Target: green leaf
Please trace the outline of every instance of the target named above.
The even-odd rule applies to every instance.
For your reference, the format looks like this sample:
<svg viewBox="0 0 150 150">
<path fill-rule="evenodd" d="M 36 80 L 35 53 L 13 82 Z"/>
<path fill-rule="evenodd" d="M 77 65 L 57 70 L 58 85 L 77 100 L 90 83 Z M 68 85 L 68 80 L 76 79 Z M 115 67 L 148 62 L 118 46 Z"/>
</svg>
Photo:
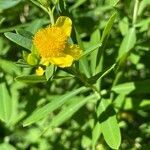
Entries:
<svg viewBox="0 0 150 150">
<path fill-rule="evenodd" d="M 8 123 L 10 121 L 12 110 L 12 103 L 11 98 L 8 91 L 5 83 L 0 83 L 0 102 L 1 106 L 0 111 L 0 119 L 5 122 Z"/>
<path fill-rule="evenodd" d="M 130 82 L 129 82 L 117 85 L 112 88 L 112 92 L 113 91 L 119 94 L 124 94 L 126 95 L 132 92 L 133 93 L 149 93 L 150 89 L 150 80 L 142 80 L 144 81 Z"/>
<path fill-rule="evenodd" d="M 135 28 L 131 28 L 126 35 L 123 40 L 119 49 L 118 58 L 119 59 L 125 54 L 129 52 L 134 46 L 136 42 L 136 32 Z"/>
<path fill-rule="evenodd" d="M 113 13 L 111 17 L 109 19 L 106 25 L 102 34 L 101 43 L 103 43 L 105 39 L 107 39 L 109 35 L 113 24 L 117 15 L 116 11 L 115 13 Z"/>
<path fill-rule="evenodd" d="M 124 98 L 122 94 L 121 94 L 115 99 L 114 103 L 115 107 L 125 110 L 132 110 L 136 111 L 141 110 L 149 110 L 150 106 L 150 99 L 137 98 L 127 97 L 126 99 L 124 95 Z"/>
<path fill-rule="evenodd" d="M 8 38 L 8 39 L 21 46 L 29 50 L 31 50 L 32 42 L 32 40 L 28 38 L 21 35 L 9 32 L 7 32 L 3 34 Z"/>
<path fill-rule="evenodd" d="M 92 131 L 92 149 L 94 150 L 96 145 L 99 138 L 102 133 L 101 130 L 101 126 L 99 122 L 96 122 L 96 123 Z"/>
<path fill-rule="evenodd" d="M 50 123 L 50 126 L 53 127 L 57 127 L 61 125 L 63 123 L 70 118 L 71 118 L 72 115 L 76 112 L 82 107 L 90 100 L 96 97 L 93 95 L 91 96 L 90 96 L 82 100 L 79 98 L 74 101 L 67 107 L 62 110 L 59 114 L 54 117 Z"/>
<path fill-rule="evenodd" d="M 82 136 L 81 145 L 83 149 L 88 149 L 91 145 L 91 140 L 89 136 L 84 135 Z"/>
<path fill-rule="evenodd" d="M 0 149 L 3 150 L 16 150 L 16 148 L 12 145 L 7 142 L 0 144 Z"/>
<path fill-rule="evenodd" d="M 102 133 L 107 144 L 113 149 L 118 149 L 121 143 L 121 137 L 120 130 L 118 122 L 117 124 L 116 114 L 112 106 L 111 104 L 110 106 L 109 100 L 105 99 L 101 99 L 101 101 L 98 107 L 99 122 L 100 122 Z"/>
<path fill-rule="evenodd" d="M 139 63 L 140 59 L 140 55 L 133 53 L 131 53 L 129 57 L 130 61 L 134 64 L 137 65 Z"/>
<path fill-rule="evenodd" d="M 90 56 L 90 61 L 91 71 L 94 76 L 96 73 L 97 58 L 99 47 L 93 51 Z M 101 47 L 100 38 L 100 32 L 98 28 L 97 30 L 95 30 L 92 34 L 90 38 L 90 43 L 91 45 L 95 45 L 100 44 Z"/>
<path fill-rule="evenodd" d="M 123 36 L 127 34 L 129 29 L 129 22 L 127 17 L 125 17 L 121 20 L 120 20 L 119 24 L 119 28 L 121 32 L 121 33 Z"/>
<path fill-rule="evenodd" d="M 34 35 L 30 32 L 23 29 L 18 29 L 17 28 L 16 33 L 21 35 L 32 40 L 33 36 Z"/>
<path fill-rule="evenodd" d="M 53 65 L 49 65 L 51 66 L 46 67 L 45 76 L 46 76 L 46 80 L 48 80 L 52 77 L 55 70 L 55 66 Z"/>
<path fill-rule="evenodd" d="M 136 89 L 134 82 L 128 82 L 130 83 L 125 83 L 117 85 L 112 88 L 112 92 L 113 91 L 119 94 L 125 94 L 126 95 L 130 93 Z"/>
<path fill-rule="evenodd" d="M 119 1 L 120 0 L 106 0 L 106 2 L 107 4 L 112 6 L 116 6 Z"/>
<path fill-rule="evenodd" d="M 141 15 L 143 11 L 146 7 L 149 7 L 150 3 L 150 1 L 148 0 L 142 0 L 140 3 L 138 11 L 138 15 Z"/>
<path fill-rule="evenodd" d="M 80 87 L 82 88 L 77 89 L 61 96 L 56 100 L 54 100 L 51 102 L 40 108 L 38 108 L 23 122 L 23 126 L 27 126 L 35 122 L 36 122 L 45 117 L 53 111 L 60 107 L 65 103 L 72 97 L 85 90 L 87 88 L 83 87 Z"/>
<path fill-rule="evenodd" d="M 89 78 L 88 79 L 88 83 L 92 84 L 96 83 L 96 81 L 102 78 L 108 74 L 115 68 L 116 64 L 113 64 L 110 68 L 105 70 L 105 71 L 97 73 L 97 74 Z"/>
<path fill-rule="evenodd" d="M 124 94 L 121 94 L 117 95 L 117 96 L 114 101 L 113 104 L 115 107 L 116 108 L 122 108 L 124 105 L 126 95 Z"/>
<path fill-rule="evenodd" d="M 90 77 L 90 72 L 87 59 L 85 58 L 87 57 L 84 57 L 79 60 L 79 65 L 80 71 L 85 73 L 87 77 Z M 80 36 L 78 32 L 77 31 L 76 29 L 75 31 L 77 40 L 79 45 L 82 50 L 85 50 L 82 40 L 81 41 Z"/>
<path fill-rule="evenodd" d="M 6 18 L 2 17 L 4 18 L 0 18 L 0 26 L 1 26 L 3 22 L 4 22 Z"/>
<path fill-rule="evenodd" d="M 45 77 L 45 76 L 29 75 L 25 76 L 20 76 L 16 77 L 16 80 L 19 81 L 26 83 L 37 83 L 46 82 L 47 81 Z"/>
<path fill-rule="evenodd" d="M 1 67 L 3 71 L 7 73 L 12 75 L 17 74 L 18 75 L 22 72 L 20 70 L 15 63 L 7 60 L 1 59 L 0 60 L 0 69 Z"/>
<path fill-rule="evenodd" d="M 26 68 L 31 68 L 33 66 L 30 66 L 30 65 L 26 63 L 25 59 L 19 59 L 16 63 L 15 61 L 16 66 Z M 24 55 L 23 58 L 25 58 Z M 24 52 L 24 51 L 23 50 L 23 52 Z"/>
<path fill-rule="evenodd" d="M 101 46 L 101 43 L 100 43 L 98 44 L 97 44 L 88 48 L 86 51 L 84 51 L 81 57 L 87 56 L 88 55 L 97 49 Z"/>
<path fill-rule="evenodd" d="M 28 31 L 32 34 L 34 34 L 44 25 L 45 25 L 49 24 L 49 20 L 41 19 L 37 19 L 35 20 L 30 24 L 26 27 L 26 31 Z"/>
<path fill-rule="evenodd" d="M 104 56 L 103 56 L 105 48 L 109 35 L 114 22 L 117 15 L 116 11 L 115 13 L 113 13 L 107 22 L 105 27 L 103 31 L 100 43 L 102 43 L 102 46 L 99 50 L 97 56 L 96 63 L 97 61 L 96 73 L 101 72 L 102 72 L 103 66 L 103 62 Z M 100 81 L 101 83 L 100 79 L 97 83 L 97 87 L 98 86 L 101 84 Z"/>
<path fill-rule="evenodd" d="M 1 0 L 0 3 L 0 10 L 2 10 L 10 8 L 16 5 L 22 1 L 23 0 Z"/>
</svg>

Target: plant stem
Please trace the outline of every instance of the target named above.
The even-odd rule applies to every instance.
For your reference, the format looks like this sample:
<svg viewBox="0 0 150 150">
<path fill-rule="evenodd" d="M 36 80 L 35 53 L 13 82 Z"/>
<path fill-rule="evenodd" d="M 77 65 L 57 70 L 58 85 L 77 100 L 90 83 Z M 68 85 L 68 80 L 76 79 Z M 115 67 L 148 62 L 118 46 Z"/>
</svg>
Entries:
<svg viewBox="0 0 150 150">
<path fill-rule="evenodd" d="M 54 18 L 53 14 L 55 7 L 55 5 L 52 9 L 52 11 L 50 7 L 45 7 L 37 2 L 33 0 L 30 0 L 30 1 L 42 9 L 47 13 L 48 13 L 50 20 L 50 21 L 53 26 L 54 22 Z"/>
<path fill-rule="evenodd" d="M 52 25 L 54 25 L 54 15 L 53 17 L 54 6 L 52 10 L 51 10 L 50 6 L 47 10 L 48 10 L 48 12 L 50 19 Z"/>
<path fill-rule="evenodd" d="M 134 26 L 136 22 L 137 18 L 138 11 L 139 1 L 140 0 L 135 0 L 134 11 L 133 12 L 133 16 L 132 25 Z"/>
</svg>

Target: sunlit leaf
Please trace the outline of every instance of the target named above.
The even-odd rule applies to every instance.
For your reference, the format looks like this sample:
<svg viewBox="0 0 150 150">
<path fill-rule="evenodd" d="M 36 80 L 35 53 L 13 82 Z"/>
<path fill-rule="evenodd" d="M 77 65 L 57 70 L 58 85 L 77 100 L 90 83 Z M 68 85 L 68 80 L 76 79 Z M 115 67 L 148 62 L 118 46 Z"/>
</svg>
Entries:
<svg viewBox="0 0 150 150">
<path fill-rule="evenodd" d="M 1 106 L 0 111 L 0 119 L 5 122 L 8 123 L 10 121 L 12 110 L 12 103 L 11 98 L 8 91 L 5 83 L 0 83 L 0 102 Z"/>
<path fill-rule="evenodd" d="M 73 114 L 86 104 L 88 101 L 93 99 L 94 98 L 95 98 L 94 94 L 93 96 L 90 96 L 86 98 L 82 99 L 78 98 L 80 99 L 75 99 L 75 101 L 74 101 L 67 107 L 58 114 L 58 115 L 54 117 L 50 123 L 50 126 L 55 127 L 56 127 L 60 125 L 70 118 Z"/>
<path fill-rule="evenodd" d="M 8 39 L 21 46 L 29 50 L 31 50 L 32 42 L 32 40 L 28 38 L 21 35 L 9 32 L 7 32 L 3 34 L 8 38 Z"/>
<path fill-rule="evenodd" d="M 124 84 L 119 84 L 113 87 L 112 90 L 113 91 L 119 94 L 126 94 L 126 95 L 132 92 L 133 93 L 149 93 L 150 89 L 150 80 L 145 80 L 141 81 L 133 82 L 122 83 Z"/>
<path fill-rule="evenodd" d="M 105 39 L 106 38 L 109 36 L 112 26 L 116 18 L 117 14 L 116 12 L 112 14 L 107 23 L 102 34 L 101 41 L 102 44 Z"/>
<path fill-rule="evenodd" d="M 111 104 L 110 106 L 109 100 L 105 99 L 101 99 L 101 101 L 98 107 L 98 112 L 99 120 L 101 127 L 102 133 L 107 144 L 113 149 L 118 149 L 121 143 L 121 135 L 120 130 L 118 122 L 117 124 L 116 114 L 112 106 Z"/>
<path fill-rule="evenodd" d="M 45 77 L 45 76 L 29 75 L 25 76 L 20 76 L 16 77 L 16 80 L 19 81 L 26 83 L 37 83 L 46 82 L 47 81 Z"/>
<path fill-rule="evenodd" d="M 135 28 L 131 28 L 125 36 L 123 40 L 119 49 L 118 59 L 119 59 L 125 54 L 129 52 L 134 46 L 136 42 L 136 32 Z"/>
<path fill-rule="evenodd" d="M 1 10 L 6 9 L 7 9 L 12 7 L 16 5 L 22 1 L 23 0 L 1 0 L 0 3 L 0 10 L 3 9 Z"/>
<path fill-rule="evenodd" d="M 33 123 L 38 121 L 46 116 L 56 109 L 63 105 L 63 104 L 69 100 L 69 98 L 70 98 L 85 90 L 87 88 L 82 87 L 80 88 L 75 90 L 61 96 L 56 100 L 53 101 L 40 108 L 38 108 L 24 121 L 23 125 L 26 126 L 27 126 Z"/>
</svg>

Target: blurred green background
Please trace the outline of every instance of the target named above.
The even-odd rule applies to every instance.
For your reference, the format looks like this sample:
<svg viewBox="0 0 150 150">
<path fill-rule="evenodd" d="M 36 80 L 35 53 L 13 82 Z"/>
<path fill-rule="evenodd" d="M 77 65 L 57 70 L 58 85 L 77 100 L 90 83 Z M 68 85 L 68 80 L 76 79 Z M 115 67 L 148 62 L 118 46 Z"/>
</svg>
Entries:
<svg viewBox="0 0 150 150">
<path fill-rule="evenodd" d="M 84 105 L 84 106 L 72 115 L 61 120 L 56 128 L 48 128 L 51 121 L 59 111 L 66 109 L 68 105 L 73 105 L 90 95 L 91 91 L 87 91 L 83 93 L 79 93 L 71 98 L 62 106 L 35 123 L 27 127 L 23 127 L 23 122 L 37 107 L 41 107 L 52 101 L 56 101 L 64 94 L 68 91 L 72 91 L 82 86 L 82 83 L 74 78 L 69 78 L 54 80 L 43 83 L 34 84 L 21 82 L 15 80 L 16 76 L 34 74 L 34 68 L 22 63 L 22 68 L 19 64 L 22 60 L 22 51 L 25 49 L 9 40 L 4 35 L 5 32 L 13 32 L 17 30 L 23 29 L 34 34 L 42 27 L 47 26 L 50 22 L 47 14 L 30 0 L 0 0 L 0 150 L 78 150 L 83 149 L 90 150 L 94 146 L 98 150 L 110 149 L 104 140 L 103 136 L 98 137 L 97 142 L 94 143 L 92 135 L 95 113 L 96 100 L 92 100 Z M 105 47 L 103 55 L 103 69 L 110 67 L 121 54 L 126 47 L 130 47 L 130 53 L 123 66 L 121 66 L 122 74 L 118 82 L 119 85 L 112 89 L 115 98 L 114 107 L 117 113 L 117 117 L 121 133 L 121 141 L 120 150 L 148 150 L 150 145 L 150 121 L 149 117 L 150 107 L 150 32 L 150 0 L 138 0 L 138 6 L 137 17 L 135 21 L 133 13 L 136 0 L 122 0 L 118 1 L 104 0 L 60 0 L 58 5 L 54 14 L 55 19 L 59 16 L 69 16 L 72 20 L 74 25 L 80 36 L 85 49 L 99 42 L 97 37 L 101 38 L 102 33 L 108 20 L 114 11 L 118 13 L 111 30 L 107 43 L 105 43 Z M 102 79 L 101 87 L 104 92 L 110 89 L 117 75 L 112 72 Z M 63 76 L 68 76 L 66 72 L 59 70 L 56 75 Z M 75 43 L 77 42 L 74 29 L 71 37 Z M 88 64 L 92 64 L 93 58 L 87 57 Z M 92 69 L 89 69 L 89 75 L 92 75 Z M 133 24 L 137 31 L 132 31 Z M 108 98 L 107 93 L 105 98 Z"/>
</svg>

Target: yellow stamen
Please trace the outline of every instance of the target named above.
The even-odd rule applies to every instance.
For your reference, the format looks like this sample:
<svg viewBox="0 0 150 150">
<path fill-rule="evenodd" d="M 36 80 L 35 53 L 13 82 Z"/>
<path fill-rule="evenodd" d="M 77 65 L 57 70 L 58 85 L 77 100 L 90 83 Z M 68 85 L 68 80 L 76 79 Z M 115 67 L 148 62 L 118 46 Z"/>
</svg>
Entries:
<svg viewBox="0 0 150 150">
<path fill-rule="evenodd" d="M 34 44 L 38 50 L 40 55 L 45 58 L 52 57 L 56 57 L 61 56 L 66 45 L 66 43 L 68 39 L 67 35 L 65 35 L 62 29 L 58 27 L 52 26 L 51 28 L 50 26 L 44 29 L 39 30 L 35 35 L 33 41 Z"/>
</svg>

